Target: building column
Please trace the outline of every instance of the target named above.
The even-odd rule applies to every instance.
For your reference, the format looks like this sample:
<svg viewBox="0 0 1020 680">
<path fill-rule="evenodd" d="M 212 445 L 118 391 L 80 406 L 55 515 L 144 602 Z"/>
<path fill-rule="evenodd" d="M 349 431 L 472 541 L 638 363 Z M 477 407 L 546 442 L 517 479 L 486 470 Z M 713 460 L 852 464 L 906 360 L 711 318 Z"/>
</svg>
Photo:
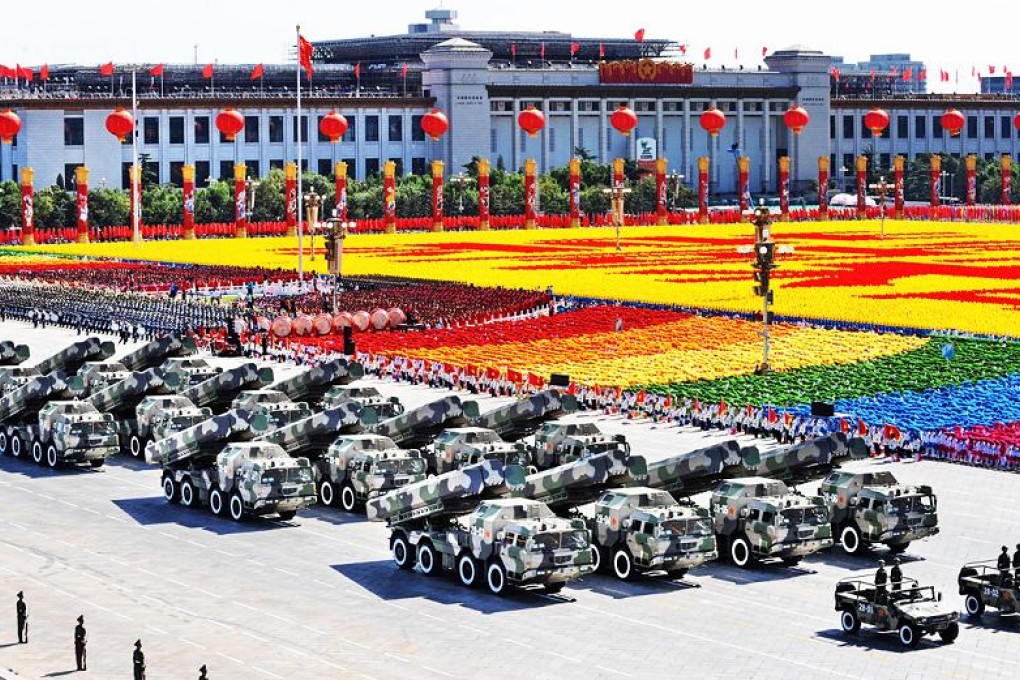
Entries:
<svg viewBox="0 0 1020 680">
<path fill-rule="evenodd" d="M 574 158 L 574 150 L 580 146 L 579 131 L 579 115 L 578 108 L 579 102 L 575 99 L 571 105 L 571 145 L 569 151 L 568 157 Z"/>
<path fill-rule="evenodd" d="M 771 122 L 770 99 L 763 99 L 763 142 L 762 146 L 763 150 L 763 161 L 761 173 L 762 181 L 762 188 L 763 192 L 768 193 L 771 187 L 772 169 L 771 160 L 773 156 L 771 132 Z"/>
<path fill-rule="evenodd" d="M 660 98 L 656 100 L 656 119 L 655 128 L 656 130 L 657 158 L 666 158 L 665 141 L 664 118 L 664 101 Z M 666 171 L 668 174 L 668 166 Z"/>
<path fill-rule="evenodd" d="M 627 141 L 628 149 L 627 154 L 630 160 L 636 161 L 637 149 L 637 143 L 638 131 L 636 130 L 632 134 L 628 136 Z M 628 105 L 632 111 L 634 111 L 637 116 L 636 103 L 633 99 L 629 99 Z M 640 120 L 640 116 L 638 116 L 638 120 Z"/>
<path fill-rule="evenodd" d="M 680 165 L 683 174 L 689 186 L 693 184 L 695 177 L 693 173 L 692 156 L 692 138 L 691 119 L 690 100 L 686 98 L 683 102 L 683 122 L 681 146 L 682 150 L 682 156 Z"/>
<path fill-rule="evenodd" d="M 609 158 L 608 137 L 608 133 L 607 108 L 605 99 L 600 99 L 599 104 L 599 135 L 598 158 L 600 163 L 607 164 L 613 160 Z"/>
<path fill-rule="evenodd" d="M 542 154 L 540 169 L 541 174 L 548 173 L 550 169 L 551 148 L 552 122 L 553 124 L 552 115 L 550 109 L 550 103 L 548 99 L 542 99 L 542 105 L 543 113 L 546 118 L 546 126 L 541 136 Z"/>
<path fill-rule="evenodd" d="M 516 172 L 519 167 L 521 167 L 520 134 L 517 124 L 517 117 L 521 110 L 521 103 L 519 99 L 515 98 L 512 104 L 513 111 L 512 112 L 510 128 L 511 148 L 512 150 L 510 168 L 511 172 Z"/>
</svg>

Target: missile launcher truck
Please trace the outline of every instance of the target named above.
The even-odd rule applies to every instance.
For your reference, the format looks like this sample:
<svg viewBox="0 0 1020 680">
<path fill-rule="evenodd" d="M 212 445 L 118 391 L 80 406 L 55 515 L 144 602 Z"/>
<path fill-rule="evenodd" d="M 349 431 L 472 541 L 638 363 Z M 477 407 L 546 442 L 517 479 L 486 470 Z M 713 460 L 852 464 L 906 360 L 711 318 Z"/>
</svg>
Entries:
<svg viewBox="0 0 1020 680">
<path fill-rule="evenodd" d="M 30 366 L 13 365 L 11 366 L 0 366 L 0 395 L 5 395 L 23 386 L 41 375 L 37 368 Z"/>
<path fill-rule="evenodd" d="M 629 454 L 630 446 L 623 435 L 606 436 L 594 423 L 564 423 L 553 421 L 541 425 L 535 435 L 535 442 L 532 452 L 533 463 L 540 469 L 553 468 L 568 462 L 596 453 L 621 449 Z"/>
<path fill-rule="evenodd" d="M 457 396 L 451 395 L 409 411 L 395 417 L 383 420 L 371 428 L 372 433 L 388 436 L 399 446 L 405 448 L 421 448 L 430 443 L 437 434 L 447 428 L 468 426 L 471 419 L 478 417 L 478 404 L 473 401 L 463 401 Z"/>
<path fill-rule="evenodd" d="M 449 428 L 440 433 L 424 451 L 429 474 L 442 474 L 461 467 L 474 464 L 489 459 L 499 460 L 507 465 L 519 465 L 525 467 L 530 466 L 530 455 L 523 443 L 512 443 L 503 441 L 496 432 L 485 428 L 476 427 Z"/>
<path fill-rule="evenodd" d="M 94 394 L 103 390 L 127 378 L 131 373 L 124 364 L 119 362 L 108 361 L 106 362 L 87 362 L 78 373 L 82 378 L 89 393 Z"/>
<path fill-rule="evenodd" d="M 24 344 L 17 344 L 11 341 L 0 341 L 0 366 L 14 366 L 24 363 L 29 358 L 31 354 L 29 346 Z"/>
<path fill-rule="evenodd" d="M 791 486 L 823 478 L 846 460 L 866 458 L 869 450 L 861 438 L 849 438 L 841 431 L 786 447 L 782 447 L 763 452 L 752 452 L 744 458 L 744 476 L 759 476 L 781 479 Z"/>
<path fill-rule="evenodd" d="M 292 401 L 285 393 L 272 389 L 242 390 L 234 399 L 231 404 L 232 409 L 249 411 L 253 413 L 261 413 L 265 415 L 271 428 L 277 429 L 286 425 L 308 417 L 313 413 L 307 403 Z"/>
<path fill-rule="evenodd" d="M 140 401 L 135 410 L 135 429 L 132 433 L 128 442 L 128 452 L 135 458 L 144 459 L 149 443 L 172 437 L 213 417 L 212 410 L 207 407 L 197 407 L 183 396 L 171 394 L 161 394 L 154 396 L 147 396 Z"/>
<path fill-rule="evenodd" d="M 128 371 L 137 372 L 156 367 L 170 359 L 184 357 L 194 354 L 196 350 L 193 340 L 189 337 L 175 334 L 160 337 L 142 346 L 122 357 L 120 361 Z M 163 368 L 171 369 L 170 365 Z"/>
<path fill-rule="evenodd" d="M 188 378 L 183 388 L 185 389 L 196 386 L 213 378 L 224 370 L 219 367 L 213 367 L 204 359 L 196 357 L 174 357 L 166 360 L 162 365 L 165 371 L 183 374 Z"/>
<path fill-rule="evenodd" d="M 346 401 L 354 401 L 365 407 L 372 408 L 380 419 L 394 418 L 404 413 L 405 409 L 397 397 L 384 398 L 377 388 L 370 386 L 336 385 L 327 390 L 322 399 L 322 405 L 326 407 L 335 406 Z"/>
<path fill-rule="evenodd" d="M 273 382 L 273 371 L 269 368 L 259 368 L 255 363 L 247 363 L 219 373 L 200 383 L 186 388 L 181 394 L 197 406 L 211 408 L 214 413 L 222 413 L 228 410 L 235 397 L 243 391 L 262 389 Z"/>
<path fill-rule="evenodd" d="M 568 393 L 553 389 L 548 389 L 481 415 L 471 421 L 472 426 L 493 430 L 503 441 L 516 442 L 535 433 L 542 424 L 577 411 L 578 405 L 576 398 Z"/>
<path fill-rule="evenodd" d="M 417 449 L 400 449 L 390 438 L 380 435 L 363 433 L 339 436 L 329 447 L 323 456 L 315 462 L 320 500 L 327 506 L 339 505 L 345 512 L 354 512 L 360 508 L 370 499 L 394 489 L 425 479 L 427 470 L 426 462 Z"/>
<path fill-rule="evenodd" d="M 319 409 L 322 405 L 322 401 L 325 394 L 330 388 L 336 385 L 345 385 L 364 376 L 364 368 L 360 363 L 349 361 L 343 357 L 331 360 L 298 374 L 291 378 L 273 384 L 272 389 L 282 392 L 295 401 L 308 403 L 313 409 Z"/>
<path fill-rule="evenodd" d="M 89 337 L 74 343 L 38 363 L 34 368 L 42 375 L 58 372 L 71 376 L 79 372 L 87 362 L 102 362 L 112 357 L 115 352 L 115 344 L 109 341 L 103 341 L 95 337 Z"/>
<path fill-rule="evenodd" d="M 186 455 L 216 456 L 228 443 L 250 441 L 266 433 L 269 427 L 264 415 L 254 414 L 242 411 L 230 411 L 226 413 L 213 416 L 175 434 L 156 440 L 150 440 L 146 446 L 145 453 L 146 461 L 161 464 L 168 460 L 180 459 Z M 176 498 L 176 492 L 167 496 Z"/>
</svg>

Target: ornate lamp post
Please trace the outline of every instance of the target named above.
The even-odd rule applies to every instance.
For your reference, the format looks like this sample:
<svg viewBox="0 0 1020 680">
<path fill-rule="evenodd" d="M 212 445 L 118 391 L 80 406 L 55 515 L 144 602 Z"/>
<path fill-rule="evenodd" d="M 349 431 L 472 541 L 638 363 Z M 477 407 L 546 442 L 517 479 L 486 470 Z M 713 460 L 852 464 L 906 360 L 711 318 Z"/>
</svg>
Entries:
<svg viewBox="0 0 1020 680">
<path fill-rule="evenodd" d="M 304 197 L 304 202 L 308 223 L 308 228 L 311 238 L 311 249 L 310 256 L 313 261 L 315 257 L 315 250 L 314 243 L 315 229 L 318 219 L 318 215 L 322 202 L 321 197 L 317 194 L 313 187 Z"/>
<path fill-rule="evenodd" d="M 756 374 L 763 374 L 770 371 L 769 359 L 770 353 L 770 325 L 771 321 L 770 308 L 774 300 L 773 292 L 770 287 L 771 271 L 779 267 L 775 262 L 775 254 L 792 252 L 792 248 L 778 248 L 771 237 L 770 227 L 772 219 L 771 212 L 763 202 L 748 216 L 755 229 L 755 242 L 752 248 L 741 247 L 737 251 L 744 253 L 753 252 L 756 260 L 752 263 L 755 285 L 753 289 L 755 295 L 762 299 L 762 317 L 763 359 L 761 364 L 756 370 Z"/>
<path fill-rule="evenodd" d="M 884 241 L 885 209 L 885 197 L 889 186 L 884 176 L 881 176 L 878 183 L 871 184 L 868 188 L 879 191 L 880 221 L 880 239 Z"/>
<path fill-rule="evenodd" d="M 334 315 L 338 313 L 338 295 L 339 281 L 342 276 L 342 265 L 343 243 L 350 231 L 356 229 L 356 223 L 350 222 L 335 217 L 326 221 L 325 243 L 326 257 L 329 268 L 329 273 L 333 278 L 332 301 L 332 311 Z"/>
</svg>

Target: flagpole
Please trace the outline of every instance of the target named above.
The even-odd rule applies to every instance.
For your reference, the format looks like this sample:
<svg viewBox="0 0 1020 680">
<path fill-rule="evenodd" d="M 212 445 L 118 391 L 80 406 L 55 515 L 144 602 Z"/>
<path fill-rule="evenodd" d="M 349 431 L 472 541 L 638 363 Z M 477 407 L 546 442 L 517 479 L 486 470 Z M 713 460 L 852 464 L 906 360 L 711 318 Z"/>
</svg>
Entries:
<svg viewBox="0 0 1020 680">
<path fill-rule="evenodd" d="M 301 120 L 301 58 L 300 25 L 296 25 L 297 43 L 296 75 L 297 95 L 296 101 L 297 111 L 297 137 L 298 141 L 296 154 L 297 162 L 297 215 L 298 237 L 298 269 L 299 283 L 303 283 L 303 197 L 302 164 L 302 145 L 303 139 Z"/>
<path fill-rule="evenodd" d="M 132 163 L 137 181 L 129 181 L 133 198 L 132 223 L 134 244 L 137 248 L 141 243 L 139 223 L 139 216 L 141 205 L 139 188 L 141 181 L 141 170 L 138 166 L 138 146 L 137 142 L 138 110 L 138 103 L 136 89 L 136 69 L 132 69 L 132 114 L 134 122 L 134 128 L 132 132 Z"/>
</svg>

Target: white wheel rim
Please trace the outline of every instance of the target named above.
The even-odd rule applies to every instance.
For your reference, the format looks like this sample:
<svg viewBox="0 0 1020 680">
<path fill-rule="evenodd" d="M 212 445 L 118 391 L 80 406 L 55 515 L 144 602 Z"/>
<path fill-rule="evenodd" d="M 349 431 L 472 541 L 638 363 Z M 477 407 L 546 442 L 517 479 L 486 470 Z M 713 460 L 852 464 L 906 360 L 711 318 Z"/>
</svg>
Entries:
<svg viewBox="0 0 1020 680">
<path fill-rule="evenodd" d="M 341 492 L 341 499 L 344 510 L 349 511 L 354 510 L 355 500 L 355 495 L 353 489 L 346 485 Z"/>
<path fill-rule="evenodd" d="M 141 451 L 141 444 L 137 436 L 133 436 L 130 441 L 130 449 L 131 455 L 138 458 Z"/>
<path fill-rule="evenodd" d="M 407 560 L 407 549 L 406 545 L 402 539 L 398 538 L 393 542 L 393 554 L 395 562 L 400 566 L 404 565 Z"/>
<path fill-rule="evenodd" d="M 172 499 L 174 490 L 173 483 L 172 479 L 168 478 L 164 480 L 163 489 L 164 487 L 164 494 L 167 500 Z"/>
<path fill-rule="evenodd" d="M 241 501 L 238 497 L 235 496 L 230 499 L 230 506 L 231 516 L 235 519 L 240 519 L 243 513 L 243 507 Z"/>
<path fill-rule="evenodd" d="M 489 570 L 488 575 L 490 590 L 497 593 L 502 591 L 504 586 L 503 576 L 502 573 L 496 565 L 492 565 Z"/>
<path fill-rule="evenodd" d="M 978 607 L 978 602 L 977 598 L 973 595 L 968 595 L 965 601 L 965 605 L 968 613 L 973 615 L 977 613 Z"/>
<path fill-rule="evenodd" d="M 43 454 L 41 444 L 38 442 L 34 442 L 32 450 L 32 455 L 34 462 L 41 463 L 43 459 Z"/>
<path fill-rule="evenodd" d="M 596 572 L 601 568 L 600 559 L 601 559 L 599 550 L 596 546 L 592 545 L 590 549 L 593 568 Z"/>
<path fill-rule="evenodd" d="M 190 506 L 194 500 L 193 495 L 193 490 L 191 484 L 186 482 L 182 485 L 181 492 L 181 498 L 183 505 Z"/>
<path fill-rule="evenodd" d="M 475 579 L 475 567 L 470 557 L 465 557 L 461 559 L 460 570 L 460 574 L 462 582 L 467 585 L 473 583 Z"/>
<path fill-rule="evenodd" d="M 614 566 L 617 576 L 622 579 L 627 578 L 630 574 L 630 564 L 627 555 L 622 551 L 618 551 L 614 559 Z"/>
<path fill-rule="evenodd" d="M 901 641 L 905 644 L 910 644 L 913 640 L 913 631 L 909 627 L 905 626 L 900 629 L 900 635 Z"/>
<path fill-rule="evenodd" d="M 734 563 L 739 566 L 743 566 L 748 562 L 749 556 L 749 550 L 745 543 L 741 540 L 734 542 L 731 552 Z"/>
<path fill-rule="evenodd" d="M 57 453 L 54 447 L 50 446 L 47 451 L 47 462 L 50 467 L 55 468 L 57 465 Z"/>
<path fill-rule="evenodd" d="M 857 552 L 859 546 L 859 542 L 856 534 L 852 528 L 848 527 L 843 530 L 841 541 L 845 551 L 851 553 Z"/>
<path fill-rule="evenodd" d="M 14 438 L 11 444 L 12 453 L 16 457 L 20 457 L 21 453 L 21 442 L 19 438 Z"/>
<path fill-rule="evenodd" d="M 428 546 L 423 546 L 419 552 L 419 562 L 421 565 L 424 573 L 429 573 L 432 571 L 433 563 L 433 558 L 431 550 Z"/>
<path fill-rule="evenodd" d="M 5 433 L 0 433 L 0 453 L 6 454 L 8 445 L 7 438 Z"/>
<path fill-rule="evenodd" d="M 333 492 L 331 484 L 328 482 L 324 482 L 321 486 L 320 494 L 322 498 L 323 503 L 327 505 L 333 505 Z"/>
<path fill-rule="evenodd" d="M 842 625 L 844 630 L 848 631 L 852 630 L 853 626 L 853 615 L 849 612 L 844 611 L 842 618 Z"/>
<path fill-rule="evenodd" d="M 210 493 L 210 507 L 214 514 L 220 514 L 222 510 L 222 499 L 220 494 L 216 489 Z"/>
</svg>

